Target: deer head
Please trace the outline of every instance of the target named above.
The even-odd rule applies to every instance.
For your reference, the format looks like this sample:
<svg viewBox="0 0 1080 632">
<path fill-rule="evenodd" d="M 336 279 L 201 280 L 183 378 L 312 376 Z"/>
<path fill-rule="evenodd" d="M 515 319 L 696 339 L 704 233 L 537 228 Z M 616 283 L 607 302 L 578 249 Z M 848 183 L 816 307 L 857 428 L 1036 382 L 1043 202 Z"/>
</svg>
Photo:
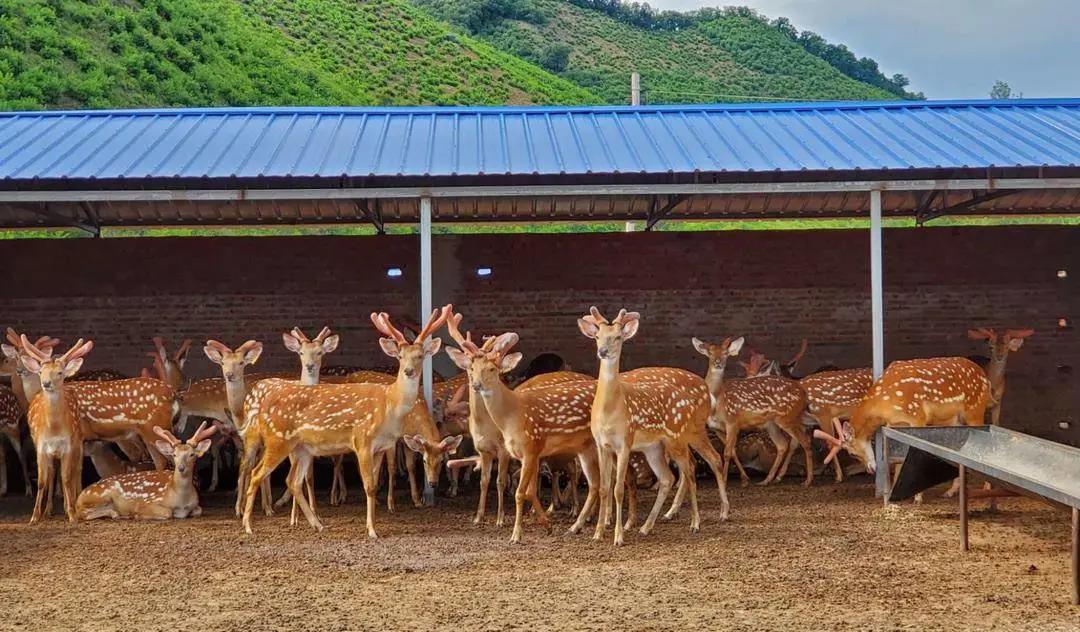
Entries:
<svg viewBox="0 0 1080 632">
<path fill-rule="evenodd" d="M 973 340 L 986 340 L 991 352 L 991 357 L 994 362 L 1003 362 L 1010 352 L 1019 351 L 1025 339 L 1035 333 L 1033 329 L 1007 329 L 1000 335 L 993 329 L 985 328 L 969 329 L 966 335 Z"/>
<path fill-rule="evenodd" d="M 449 436 L 436 443 L 430 442 L 420 434 L 403 436 L 404 442 L 409 449 L 421 454 L 423 459 L 427 484 L 426 489 L 434 490 L 438 486 L 439 476 L 443 459 L 455 454 L 463 439 L 462 435 Z"/>
<path fill-rule="evenodd" d="M 764 376 L 779 373 L 779 366 L 776 362 L 768 360 L 765 355 L 751 349 L 749 352 L 749 362 L 739 362 L 748 378 Z"/>
<path fill-rule="evenodd" d="M 192 436 L 184 443 L 168 431 L 160 427 L 156 427 L 152 430 L 163 439 L 154 443 L 159 452 L 174 461 L 176 473 L 184 477 L 190 477 L 194 470 L 195 461 L 209 450 L 211 446 L 211 437 L 217 430 L 217 426 L 207 427 L 207 422 L 203 422 Z"/>
<path fill-rule="evenodd" d="M 452 337 L 460 345 L 459 350 L 448 346 L 446 353 L 459 368 L 467 372 L 470 386 L 479 395 L 490 395 L 501 381 L 501 376 L 515 368 L 522 358 L 521 352 L 507 353 L 518 341 L 518 334 L 509 331 L 496 337 L 487 338 L 482 346 L 477 346 L 472 340 L 470 331 L 463 336 L 459 328 L 462 316 L 451 312 L 448 328 Z"/>
<path fill-rule="evenodd" d="M 744 337 L 729 337 L 717 344 L 705 342 L 695 337 L 691 339 L 694 348 L 709 360 L 708 370 L 709 374 L 722 377 L 725 371 L 728 360 L 733 357 L 737 357 L 741 351 L 745 342 Z"/>
<path fill-rule="evenodd" d="M 856 441 L 856 434 L 852 425 L 846 421 L 842 423 L 839 419 L 833 418 L 835 436 L 818 429 L 813 430 L 813 436 L 825 442 L 829 447 L 829 451 L 824 460 L 823 464 L 827 466 L 834 458 L 838 458 L 839 451 L 844 448 L 865 464 L 870 474 L 875 471 L 876 463 L 872 444 L 868 437 L 861 437 Z"/>
<path fill-rule="evenodd" d="M 50 396 L 56 396 L 63 388 L 64 380 L 76 374 L 83 362 L 83 357 L 93 349 L 93 342 L 80 339 L 65 353 L 57 358 L 51 358 L 51 351 L 45 352 L 29 341 L 24 334 L 20 337 L 22 352 L 20 360 L 26 369 L 39 377 L 43 392 Z"/>
<path fill-rule="evenodd" d="M 263 347 L 262 343 L 252 340 L 246 341 L 234 351 L 222 343 L 215 340 L 208 340 L 204 348 L 204 352 L 211 361 L 221 366 L 224 378 L 227 382 L 235 384 L 243 380 L 245 367 L 256 363 L 262 353 Z"/>
<path fill-rule="evenodd" d="M 597 356 L 602 360 L 618 361 L 621 355 L 621 349 L 624 342 L 630 339 L 637 333 L 640 322 L 640 314 L 621 309 L 617 317 L 609 322 L 594 306 L 590 308 L 590 314 L 578 319 L 578 327 L 584 335 L 595 340 L 597 345 Z"/>
<path fill-rule="evenodd" d="M 324 327 L 314 339 L 309 339 L 298 327 L 294 327 L 291 332 L 282 333 L 282 337 L 285 347 L 298 355 L 300 359 L 303 381 L 310 384 L 318 383 L 324 354 L 332 353 L 339 345 L 339 336 L 331 333 L 330 327 Z"/>
<path fill-rule="evenodd" d="M 407 341 L 403 333 L 391 324 L 388 313 L 372 313 L 370 317 L 375 328 L 385 336 L 379 340 L 381 348 L 385 354 L 399 361 L 399 375 L 410 380 L 419 378 L 424 358 L 438 352 L 441 347 L 441 339 L 431 337 L 447 320 L 452 312 L 452 305 L 446 305 L 440 310 L 433 310 L 426 324 L 411 343 Z"/>
<path fill-rule="evenodd" d="M 0 345 L 3 356 L 3 362 L 0 366 L 0 376 L 18 376 L 24 378 L 32 374 L 25 367 L 21 361 L 22 349 L 21 336 L 13 329 L 9 327 L 6 331 L 6 337 L 7 343 Z M 52 354 L 54 347 L 59 344 L 59 340 L 48 336 L 41 336 L 34 342 L 34 346 L 48 356 Z"/>
<path fill-rule="evenodd" d="M 159 379 L 165 382 L 175 389 L 181 389 L 184 381 L 183 370 L 189 349 L 192 343 L 191 339 L 185 339 L 174 353 L 170 355 L 167 351 L 163 337 L 156 336 L 151 339 L 155 348 L 155 352 L 147 352 L 147 356 L 152 358 L 154 367 Z"/>
</svg>

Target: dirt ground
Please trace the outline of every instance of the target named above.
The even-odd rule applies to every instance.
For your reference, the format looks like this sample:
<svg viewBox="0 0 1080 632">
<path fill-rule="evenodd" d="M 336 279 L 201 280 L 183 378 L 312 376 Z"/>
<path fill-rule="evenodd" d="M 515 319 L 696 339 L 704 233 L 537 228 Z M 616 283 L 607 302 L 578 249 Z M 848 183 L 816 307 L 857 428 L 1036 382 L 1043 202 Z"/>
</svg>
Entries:
<svg viewBox="0 0 1080 632">
<path fill-rule="evenodd" d="M 470 523 L 476 494 L 444 500 L 435 509 L 414 509 L 403 494 L 394 516 L 381 507 L 376 517 L 381 539 L 373 542 L 365 538 L 361 503 L 320 510 L 329 529 L 319 535 L 305 527 L 290 528 L 284 515 L 256 519 L 254 536 L 243 535 L 225 493 L 203 499 L 208 513 L 201 518 L 160 524 L 102 521 L 72 526 L 56 517 L 39 527 L 26 526 L 30 504 L 19 496 L 0 500 L 0 630 L 263 630 L 594 629 L 873 630 L 918 629 L 1080 630 L 1080 610 L 1069 605 L 1068 514 L 1028 499 L 1006 499 L 997 514 L 975 513 L 971 525 L 972 553 L 959 552 L 955 503 L 936 497 L 920 508 L 907 503 L 883 509 L 866 477 L 841 485 L 819 480 L 809 491 L 792 482 L 769 488 L 732 486 L 732 521 L 718 524 L 717 493 L 702 482 L 703 524 L 701 534 L 688 533 L 688 510 L 644 539 L 634 533 L 623 548 L 561 533 L 571 521 L 560 514 L 554 536 L 532 525 L 522 546 L 508 544 L 509 528 Z"/>
</svg>

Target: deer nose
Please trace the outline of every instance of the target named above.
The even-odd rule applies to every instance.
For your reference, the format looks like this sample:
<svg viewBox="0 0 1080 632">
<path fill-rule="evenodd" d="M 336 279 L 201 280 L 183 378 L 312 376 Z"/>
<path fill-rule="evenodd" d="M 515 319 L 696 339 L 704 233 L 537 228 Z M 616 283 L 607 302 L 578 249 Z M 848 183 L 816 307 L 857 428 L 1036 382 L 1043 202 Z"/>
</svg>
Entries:
<svg viewBox="0 0 1080 632">
<path fill-rule="evenodd" d="M 474 391 L 479 393 L 482 389 L 482 385 L 478 382 L 473 382 L 471 386 Z"/>
<path fill-rule="evenodd" d="M 50 389 L 52 386 L 52 382 L 50 381 L 42 381 L 42 387 L 46 389 Z"/>
<path fill-rule="evenodd" d="M 408 378 L 413 378 L 416 374 L 416 370 L 412 368 L 407 368 L 403 370 L 404 375 Z"/>
<path fill-rule="evenodd" d="M 607 359 L 610 354 L 607 348 L 599 348 L 597 354 L 600 359 Z"/>
<path fill-rule="evenodd" d="M 316 371 L 316 365 L 312 364 L 309 364 L 305 366 L 306 370 L 310 373 L 312 373 Z"/>
</svg>

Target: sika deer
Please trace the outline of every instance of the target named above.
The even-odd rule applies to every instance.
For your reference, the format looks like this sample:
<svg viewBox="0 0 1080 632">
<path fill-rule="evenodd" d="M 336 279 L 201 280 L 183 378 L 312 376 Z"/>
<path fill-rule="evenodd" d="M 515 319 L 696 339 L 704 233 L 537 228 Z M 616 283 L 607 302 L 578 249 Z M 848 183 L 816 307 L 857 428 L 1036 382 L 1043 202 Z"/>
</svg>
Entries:
<svg viewBox="0 0 1080 632">
<path fill-rule="evenodd" d="M 982 328 L 968 330 L 968 337 L 973 340 L 986 340 L 991 354 L 990 363 L 986 368 L 987 376 L 990 382 L 990 400 L 988 406 L 991 416 L 991 425 L 999 426 L 1002 403 L 1005 392 L 1005 371 L 1009 354 L 1020 349 L 1025 339 L 1035 333 L 1033 329 L 1007 329 L 1000 335 L 993 329 Z"/>
<path fill-rule="evenodd" d="M 155 432 L 165 440 L 156 442 L 157 451 L 172 458 L 175 464 L 175 471 L 144 471 L 115 475 L 101 480 L 82 491 L 76 503 L 79 519 L 121 518 L 164 520 L 174 518 L 199 517 L 202 513 L 198 493 L 193 482 L 196 460 L 211 447 L 210 437 L 217 429 L 214 425 L 207 429 L 205 421 L 185 444 L 167 430 L 155 427 Z"/>
<path fill-rule="evenodd" d="M 186 338 L 174 354 L 169 355 L 162 337 L 156 336 L 152 340 L 155 348 L 155 352 L 147 352 L 147 356 L 153 359 L 155 369 L 160 379 L 176 391 L 180 392 L 187 386 L 183 370 L 192 341 Z"/>
<path fill-rule="evenodd" d="M 708 461 L 717 479 L 722 501 L 721 520 L 726 520 L 729 509 L 725 482 L 720 470 L 719 457 L 712 448 L 706 433 L 706 421 L 710 414 L 710 397 L 705 382 L 693 373 L 675 368 L 642 368 L 623 373 L 619 371 L 622 345 L 637 333 L 640 315 L 622 309 L 614 320 L 608 321 L 593 306 L 588 314 L 577 321 L 583 334 L 596 341 L 600 370 L 591 412 L 591 430 L 599 452 L 601 481 L 601 515 L 598 519 L 594 539 L 601 539 L 611 512 L 612 464 L 614 458 L 615 545 L 622 545 L 624 527 L 622 506 L 631 451 L 643 452 L 659 481 L 659 490 L 653 508 L 639 532 L 645 536 L 651 531 L 673 483 L 673 476 L 668 465 L 669 458 L 675 461 L 680 471 L 680 487 L 668 516 L 672 517 L 677 510 L 684 489 L 689 488 L 692 510 L 691 531 L 698 532 L 700 523 L 697 500 L 694 464 L 690 451 L 691 446 Z"/>
<path fill-rule="evenodd" d="M 307 501 L 301 487 L 314 457 L 340 454 L 351 449 L 356 454 L 367 497 L 366 522 L 369 538 L 378 538 L 373 525 L 378 481 L 375 465 L 378 457 L 395 446 L 402 433 L 404 418 L 414 407 L 418 398 L 420 371 L 424 357 L 434 354 L 440 348 L 441 340 L 429 336 L 447 320 L 451 307 L 446 305 L 440 313 L 437 309 L 413 342 L 409 343 L 400 331 L 393 327 L 385 313 L 371 314 L 373 325 L 387 337 L 380 338 L 380 346 L 386 354 L 399 360 L 398 377 L 393 385 L 363 384 L 324 384 L 305 386 L 274 379 L 257 410 L 248 410 L 246 429 L 260 432 L 263 450 L 260 462 L 251 475 L 245 496 L 244 529 L 251 534 L 251 517 L 255 493 L 262 481 L 288 454 L 295 456 L 295 466 L 290 472 L 287 483 L 309 523 L 320 532 L 323 526 Z M 262 418 L 253 422 L 252 413 Z"/>
<path fill-rule="evenodd" d="M 16 396 L 9 388 L 0 386 L 0 431 L 8 440 L 15 452 L 20 463 L 26 496 L 31 496 L 31 481 L 25 456 L 22 449 L 19 421 L 23 414 Z M 8 488 L 7 461 L 5 448 L 0 444 L 0 496 L 6 495 Z M 13 382 L 18 378 L 13 378 Z"/>
<path fill-rule="evenodd" d="M 24 367 L 39 378 L 41 393 L 32 400 L 28 414 L 28 422 L 37 457 L 38 475 L 38 487 L 35 504 L 30 524 L 35 524 L 51 512 L 51 495 L 55 474 L 54 460 L 60 460 L 61 480 L 65 511 L 70 522 L 76 522 L 75 500 L 81 486 L 83 434 L 79 399 L 64 380 L 76 374 L 83 362 L 83 358 L 93 347 L 93 342 L 80 340 L 61 356 L 55 359 L 34 345 L 24 335 L 20 337 L 23 354 L 20 359 Z M 48 509 L 43 505 L 48 500 Z"/>
<path fill-rule="evenodd" d="M 807 413 L 823 432 L 834 433 L 839 421 L 851 419 L 854 410 L 870 390 L 873 384 L 872 370 L 868 368 L 859 368 L 824 372 L 812 374 L 799 380 L 799 384 L 807 395 Z M 843 479 L 843 470 L 837 458 L 833 463 L 836 481 L 840 483 Z M 793 453 L 789 452 L 787 459 L 789 461 Z"/>
<path fill-rule="evenodd" d="M 498 336 L 487 352 L 464 338 L 464 349 L 447 348 L 447 353 L 458 367 L 468 372 L 471 388 L 482 398 L 484 406 L 502 435 L 506 451 L 523 465 L 515 497 L 516 508 L 514 529 L 510 539 L 511 543 L 520 543 L 522 536 L 522 519 L 525 502 L 530 501 L 540 523 L 546 528 L 551 525 L 537 494 L 540 458 L 571 454 L 578 458 L 589 482 L 589 493 L 581 512 L 568 532 L 577 533 L 583 527 L 596 502 L 597 464 L 596 451 L 589 422 L 596 383 L 590 379 L 514 391 L 504 383 L 501 376 L 515 368 L 522 358 L 522 353 L 507 353 L 519 339 L 516 333 L 509 332 Z"/>
<path fill-rule="evenodd" d="M 739 433 L 744 430 L 763 427 L 767 430 L 774 426 L 770 435 L 778 428 L 801 445 L 805 453 L 807 474 L 803 486 L 810 486 L 813 478 L 812 446 L 802 424 L 802 415 L 806 405 L 806 395 L 795 381 L 770 375 L 760 376 L 739 380 L 724 380 L 723 376 L 726 358 L 737 356 L 744 342 L 743 338 L 726 338 L 721 344 L 706 343 L 697 338 L 692 339 L 695 349 L 710 360 L 709 369 L 706 379 L 714 408 L 709 422 L 712 427 L 725 432 L 724 471 L 734 458 Z M 780 467 L 784 461 L 788 450 L 792 449 L 790 441 L 777 444 L 778 453 L 770 472 L 762 484 L 768 484 L 780 478 Z"/>
<path fill-rule="evenodd" d="M 185 406 L 179 427 L 184 427 L 187 415 L 194 415 L 216 419 L 223 429 L 229 430 L 223 440 L 232 439 L 239 452 L 244 452 L 243 440 L 239 436 L 238 420 L 244 419 L 244 404 L 249 384 L 256 382 L 256 377 L 245 377 L 245 368 L 257 362 L 263 350 L 262 343 L 250 339 L 234 350 L 214 339 L 206 341 L 204 352 L 208 359 L 221 367 L 223 379 L 197 381 L 188 389 L 183 398 Z M 206 490 L 211 493 L 217 489 L 221 459 L 220 444 L 211 443 L 213 467 L 210 486 Z M 237 492 L 239 496 L 243 485 L 238 482 Z"/>
<path fill-rule="evenodd" d="M 11 375 L 11 385 L 23 414 L 27 413 L 30 403 L 41 390 L 39 378 L 26 368 L 21 359 L 22 351 L 22 342 L 19 334 L 9 327 L 6 331 L 6 338 L 9 344 L 0 345 L 4 356 L 3 371 L 0 375 Z M 34 343 L 35 348 L 50 357 L 54 347 L 59 344 L 59 340 L 48 336 L 42 336 Z"/>
</svg>

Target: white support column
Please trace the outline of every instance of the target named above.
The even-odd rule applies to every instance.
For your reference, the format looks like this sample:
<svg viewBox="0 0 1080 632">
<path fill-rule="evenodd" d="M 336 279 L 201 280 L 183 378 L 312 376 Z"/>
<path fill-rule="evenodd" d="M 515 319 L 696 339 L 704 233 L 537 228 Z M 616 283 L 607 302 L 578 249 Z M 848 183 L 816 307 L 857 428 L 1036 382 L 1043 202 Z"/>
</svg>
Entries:
<svg viewBox="0 0 1080 632">
<path fill-rule="evenodd" d="M 884 368 L 883 293 L 882 231 L 882 194 L 880 190 L 872 190 L 870 194 L 871 207 L 870 211 L 871 223 L 871 247 L 870 251 L 871 265 L 871 291 L 872 323 L 873 366 L 873 372 L 875 379 L 882 375 Z"/>
<path fill-rule="evenodd" d="M 432 287 L 432 246 L 431 237 L 432 219 L 432 205 L 430 197 L 421 197 L 419 201 L 420 221 L 420 322 L 422 327 L 433 310 Z M 432 380 L 433 376 L 432 362 L 430 357 L 425 357 L 422 370 L 423 393 L 430 411 L 433 404 L 432 390 L 433 386 Z"/>
</svg>

